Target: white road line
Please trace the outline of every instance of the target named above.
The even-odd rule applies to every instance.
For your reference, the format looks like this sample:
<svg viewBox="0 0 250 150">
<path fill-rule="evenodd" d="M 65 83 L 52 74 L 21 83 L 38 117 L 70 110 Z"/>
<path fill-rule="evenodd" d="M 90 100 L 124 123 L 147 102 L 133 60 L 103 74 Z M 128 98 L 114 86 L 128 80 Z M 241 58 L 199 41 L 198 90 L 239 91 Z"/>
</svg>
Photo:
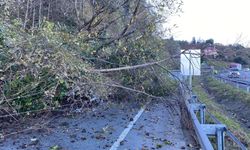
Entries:
<svg viewBox="0 0 250 150">
<path fill-rule="evenodd" d="M 120 145 L 120 144 L 126 137 L 129 132 L 132 128 L 135 123 L 139 118 L 145 110 L 146 106 L 151 102 L 149 102 L 143 106 L 138 112 L 131 122 L 128 124 L 127 128 L 124 129 L 122 133 L 121 133 L 119 137 L 116 141 L 112 146 L 110 149 L 111 150 L 117 150 Z"/>
</svg>

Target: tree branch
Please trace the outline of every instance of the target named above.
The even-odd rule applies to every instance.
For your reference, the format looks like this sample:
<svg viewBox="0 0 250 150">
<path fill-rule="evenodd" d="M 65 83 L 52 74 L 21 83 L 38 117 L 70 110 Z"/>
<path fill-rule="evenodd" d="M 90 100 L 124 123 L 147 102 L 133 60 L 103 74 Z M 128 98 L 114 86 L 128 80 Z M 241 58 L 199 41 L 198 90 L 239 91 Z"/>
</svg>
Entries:
<svg viewBox="0 0 250 150">
<path fill-rule="evenodd" d="M 133 66 L 129 66 L 116 68 L 106 69 L 100 69 L 88 70 L 89 72 L 100 73 L 104 73 L 118 71 L 127 70 L 131 70 L 140 68 L 144 68 L 150 66 L 158 64 L 168 60 L 169 59 L 164 59 L 159 61 L 148 63 L 142 64 Z"/>
</svg>

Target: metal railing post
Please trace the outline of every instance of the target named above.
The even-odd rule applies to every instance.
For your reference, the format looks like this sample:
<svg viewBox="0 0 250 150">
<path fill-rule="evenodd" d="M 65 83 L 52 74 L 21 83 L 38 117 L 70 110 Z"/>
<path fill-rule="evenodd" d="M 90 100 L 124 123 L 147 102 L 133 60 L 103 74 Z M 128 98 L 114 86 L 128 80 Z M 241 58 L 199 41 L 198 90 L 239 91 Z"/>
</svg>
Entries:
<svg viewBox="0 0 250 150">
<path fill-rule="evenodd" d="M 196 95 L 192 95 L 191 99 L 191 103 L 195 103 L 199 100 L 197 100 L 197 96 Z"/>
<path fill-rule="evenodd" d="M 225 146 L 225 141 L 224 137 L 225 133 L 225 128 L 221 127 L 219 127 L 219 129 L 218 127 L 216 131 L 217 141 L 217 149 L 220 150 L 224 150 Z"/>
<path fill-rule="evenodd" d="M 200 119 L 201 124 L 205 124 L 205 112 L 206 106 L 205 105 L 201 105 L 200 108 L 200 117 L 201 121 Z"/>
</svg>

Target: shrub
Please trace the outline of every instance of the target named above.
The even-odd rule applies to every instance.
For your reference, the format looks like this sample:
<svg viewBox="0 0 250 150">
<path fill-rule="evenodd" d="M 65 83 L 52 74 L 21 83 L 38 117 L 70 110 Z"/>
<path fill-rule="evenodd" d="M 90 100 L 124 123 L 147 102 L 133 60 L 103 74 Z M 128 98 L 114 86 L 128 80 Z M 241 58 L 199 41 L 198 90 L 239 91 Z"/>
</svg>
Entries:
<svg viewBox="0 0 250 150">
<path fill-rule="evenodd" d="M 102 86 L 97 86 L 94 82 L 102 82 L 109 79 L 99 74 L 92 75 L 84 70 L 87 68 L 92 68 L 91 64 L 85 61 L 80 57 L 78 49 L 70 49 L 71 37 L 73 40 L 73 36 L 66 32 L 54 31 L 55 24 L 46 21 L 43 28 L 35 34 L 31 36 L 30 33 L 24 32 L 14 25 L 5 26 L 4 34 L 5 38 L 4 42 L 7 46 L 0 49 L 0 71 L 1 76 L 0 93 L 1 97 L 0 102 L 0 108 L 6 109 L 4 110 L 21 112 L 25 111 L 56 107 L 64 103 L 73 103 L 76 101 L 87 101 L 94 97 L 105 98 L 108 96 L 108 92 L 110 88 L 105 88 Z M 90 92 L 95 90 L 94 94 Z"/>
</svg>

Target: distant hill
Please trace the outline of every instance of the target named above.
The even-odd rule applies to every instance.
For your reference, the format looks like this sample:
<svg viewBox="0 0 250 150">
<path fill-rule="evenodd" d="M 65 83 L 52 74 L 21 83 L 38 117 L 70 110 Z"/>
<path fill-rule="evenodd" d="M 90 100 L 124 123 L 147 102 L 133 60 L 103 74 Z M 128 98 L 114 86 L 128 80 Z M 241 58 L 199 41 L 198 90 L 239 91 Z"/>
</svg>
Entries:
<svg viewBox="0 0 250 150">
<path fill-rule="evenodd" d="M 220 43 L 214 43 L 214 41 L 213 39 L 203 40 L 196 41 L 194 38 L 191 42 L 183 41 L 177 41 L 178 45 L 179 44 L 181 49 L 192 49 L 190 48 L 197 49 L 201 49 L 202 51 L 202 61 L 211 60 L 227 62 L 232 62 L 239 63 L 246 67 L 249 67 L 250 65 L 250 48 L 245 47 L 240 44 L 236 44 L 224 45 Z"/>
</svg>

